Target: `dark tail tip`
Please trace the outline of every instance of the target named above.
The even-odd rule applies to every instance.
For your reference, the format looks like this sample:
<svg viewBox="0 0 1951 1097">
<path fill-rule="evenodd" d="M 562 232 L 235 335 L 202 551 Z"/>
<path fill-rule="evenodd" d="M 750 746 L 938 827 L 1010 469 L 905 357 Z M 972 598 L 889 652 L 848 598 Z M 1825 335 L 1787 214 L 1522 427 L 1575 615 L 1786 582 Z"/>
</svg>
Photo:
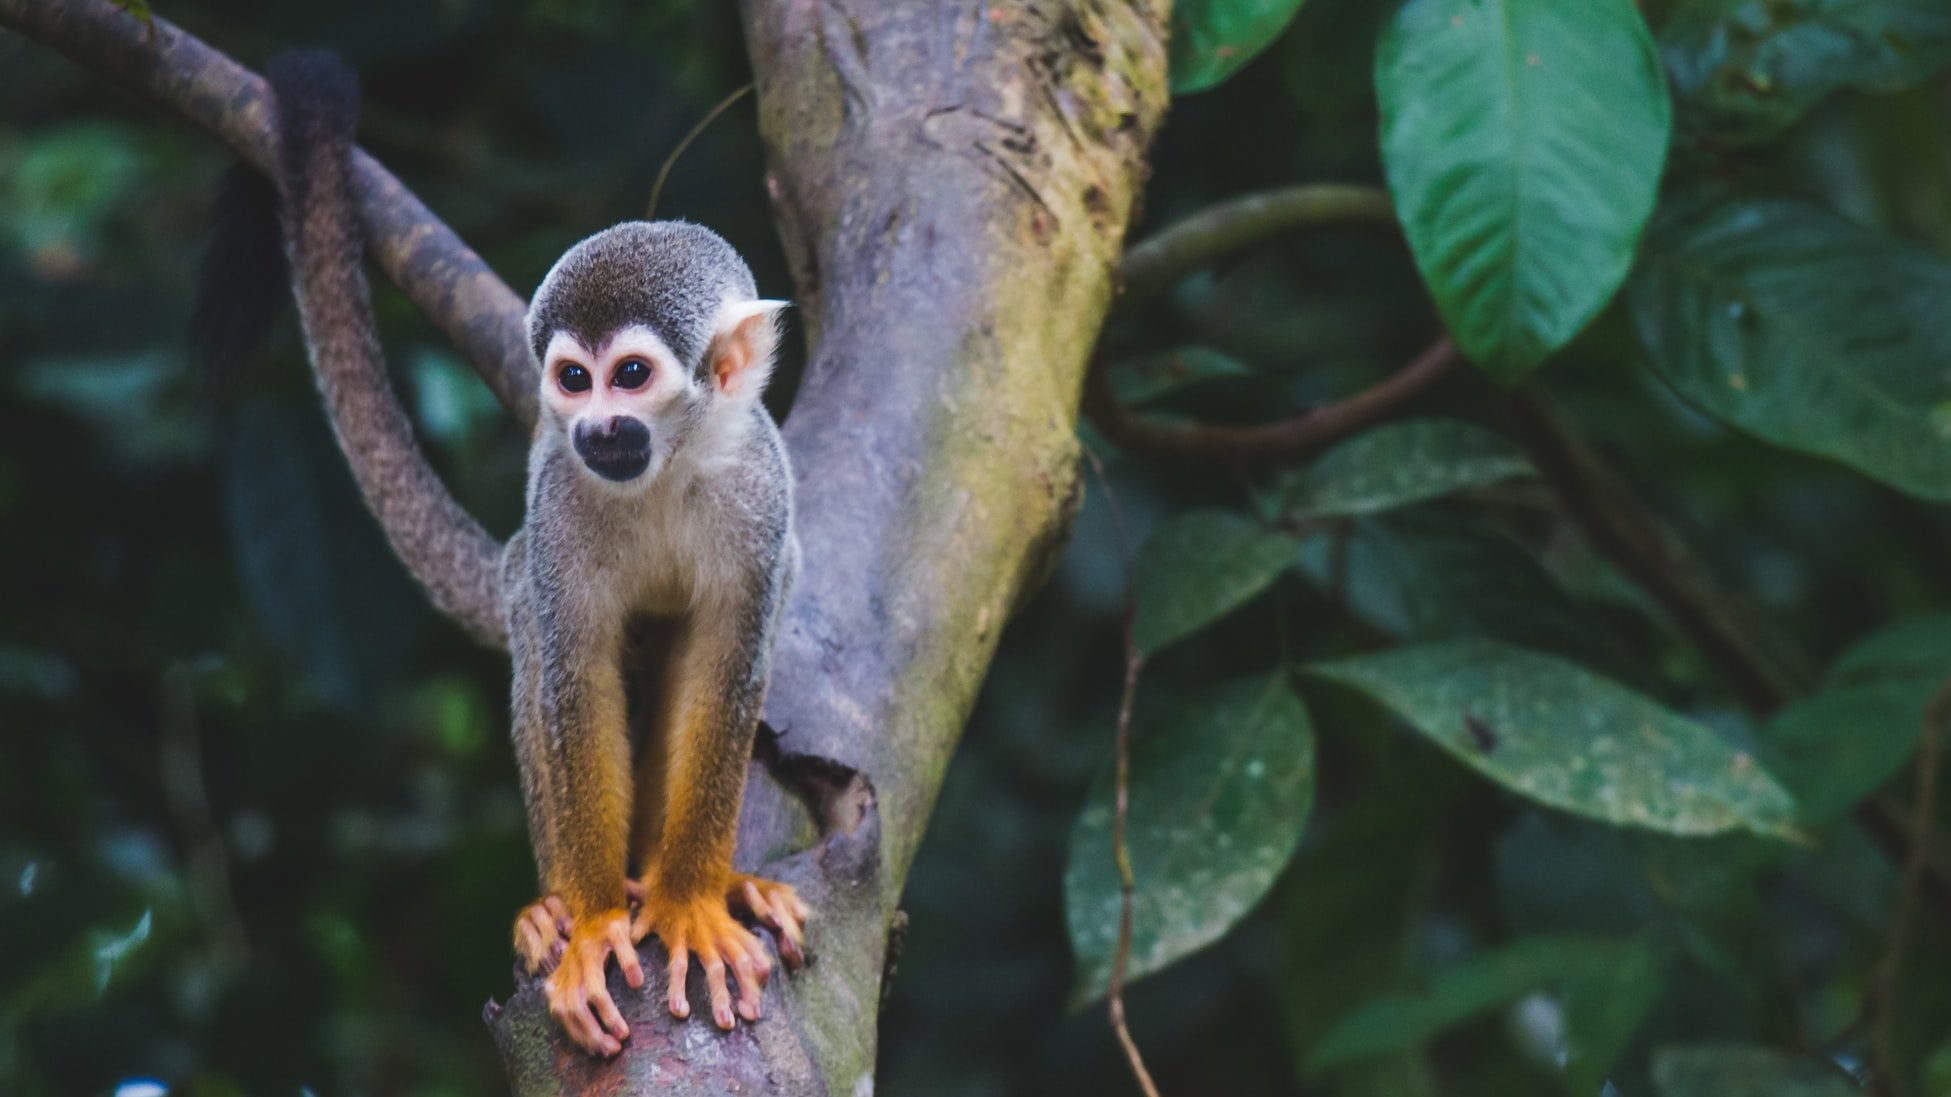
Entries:
<svg viewBox="0 0 1951 1097">
<path fill-rule="evenodd" d="M 277 191 L 271 181 L 248 165 L 237 164 L 226 170 L 213 211 L 212 228 L 203 259 L 189 329 L 189 345 L 194 360 L 204 368 L 206 385 L 215 394 L 225 393 L 262 347 L 287 298 L 287 266 L 279 240 Z"/>
<path fill-rule="evenodd" d="M 357 78 L 336 53 L 321 48 L 285 51 L 269 59 L 265 75 L 274 95 L 279 123 L 280 149 L 286 179 L 303 180 L 303 157 L 320 144 L 351 145 L 356 128 L 361 99 Z"/>
</svg>

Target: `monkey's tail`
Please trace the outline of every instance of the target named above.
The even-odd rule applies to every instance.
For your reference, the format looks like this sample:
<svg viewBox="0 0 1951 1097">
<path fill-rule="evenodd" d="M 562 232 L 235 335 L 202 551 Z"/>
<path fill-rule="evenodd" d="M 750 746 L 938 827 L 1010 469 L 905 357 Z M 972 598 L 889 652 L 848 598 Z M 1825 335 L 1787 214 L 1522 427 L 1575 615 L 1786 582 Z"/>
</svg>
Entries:
<svg viewBox="0 0 1951 1097">
<path fill-rule="evenodd" d="M 440 609 L 485 642 L 505 647 L 506 628 L 498 591 L 500 546 L 453 498 L 420 451 L 410 423 L 395 394 L 382 356 L 362 262 L 362 229 L 353 200 L 353 147 L 360 97 L 356 78 L 335 55 L 321 51 L 295 51 L 272 59 L 266 73 L 274 95 L 279 142 L 278 181 L 284 248 L 311 363 L 333 430 L 369 509 L 378 519 L 395 552 Z"/>
</svg>

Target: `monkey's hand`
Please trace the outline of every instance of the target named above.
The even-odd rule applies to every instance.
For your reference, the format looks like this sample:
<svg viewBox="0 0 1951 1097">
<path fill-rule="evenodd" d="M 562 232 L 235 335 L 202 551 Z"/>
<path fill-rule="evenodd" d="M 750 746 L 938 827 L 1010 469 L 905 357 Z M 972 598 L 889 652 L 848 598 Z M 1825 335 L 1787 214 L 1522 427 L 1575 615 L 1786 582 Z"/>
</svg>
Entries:
<svg viewBox="0 0 1951 1097">
<path fill-rule="evenodd" d="M 566 907 L 558 896 L 548 896 L 524 907 L 515 920 L 513 935 L 514 951 L 528 974 L 548 974 L 554 970 L 564 953 L 572 923 Z"/>
<path fill-rule="evenodd" d="M 714 1021 L 719 1028 L 728 1031 L 736 1026 L 731 996 L 726 977 L 728 968 L 736 975 L 739 991 L 737 1015 L 752 1023 L 762 1017 L 762 991 L 770 972 L 770 960 L 757 938 L 734 919 L 724 895 L 711 892 L 685 900 L 658 894 L 653 888 L 645 895 L 630 928 L 634 940 L 653 932 L 663 941 L 670 956 L 668 970 L 668 1006 L 672 1016 L 682 1019 L 690 1017 L 691 1008 L 685 987 L 691 957 L 694 953 L 705 971 Z"/>
<path fill-rule="evenodd" d="M 607 961 L 613 953 L 629 987 L 640 988 L 645 980 L 635 947 L 628 912 L 619 908 L 580 918 L 573 923 L 562 959 L 545 984 L 545 992 L 551 1012 L 574 1042 L 593 1054 L 608 1056 L 618 1053 L 630 1033 L 608 990 L 604 974 Z"/>
</svg>

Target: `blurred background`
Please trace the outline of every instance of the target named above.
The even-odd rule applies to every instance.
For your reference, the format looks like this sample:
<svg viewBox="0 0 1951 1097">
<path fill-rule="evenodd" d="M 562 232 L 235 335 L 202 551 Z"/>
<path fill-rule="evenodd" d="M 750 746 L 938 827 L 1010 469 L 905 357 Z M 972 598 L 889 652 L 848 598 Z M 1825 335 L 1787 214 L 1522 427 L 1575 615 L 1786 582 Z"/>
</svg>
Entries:
<svg viewBox="0 0 1951 1097">
<path fill-rule="evenodd" d="M 192 367 L 183 338 L 211 197 L 227 159 L 215 144 L 37 44 L 0 31 L 0 1093 L 253 1094 L 477 1094 L 504 1086 L 480 1007 L 509 991 L 507 927 L 534 885 L 506 728 L 506 666 L 434 615 L 387 551 L 326 432 L 289 315 L 257 371 L 216 386 Z M 1312 812 L 1297 855 L 1222 941 L 1132 986 L 1134 1029 L 1168 1095 L 1556 1093 L 1566 1002 L 1545 977 L 1509 979 L 1406 1051 L 1337 1071 L 1308 1063 L 1322 1035 L 1359 1006 L 1531 933 L 1651 939 L 1660 972 L 1607 1091 L 1652 1094 L 1644 1048 L 1674 1038 L 1744 1041 L 1861 1063 L 1866 989 L 1886 935 L 1897 869 L 1885 850 L 1848 825 L 1760 865 L 1738 838 L 1686 841 L 1610 828 L 1539 808 L 1470 773 L 1352 693 L 1303 681 L 1317 735 Z M 576 238 L 643 211 L 653 175 L 687 129 L 750 76 L 732 4 L 447 0 L 370 4 L 173 0 L 156 10 L 253 68 L 282 46 L 323 43 L 344 52 L 366 81 L 362 141 L 521 292 Z M 1118 534 L 1094 480 L 1060 569 L 1007 632 L 906 893 L 911 932 L 883 1019 L 880 1093 L 968 1096 L 1131 1092 L 1098 1003 L 1075 1012 L 1063 887 L 1073 827 L 1112 745 L 1124 593 Z M 1755 722 L 1655 605 L 1583 545 L 1535 481 L 1470 502 L 1431 502 L 1349 532 L 1201 637 L 1153 660 L 1139 703 L 1141 721 L 1212 680 L 1433 634 L 1576 636 L 1618 677 L 1742 742 Z M 1935 507 L 1814 458 L 1767 446 L 1693 411 L 1637 366 L 1628 323 L 1612 309 L 1535 381 L 1705 560 L 1715 578 L 1812 674 L 1874 627 L 1951 607 L 1951 522 Z M 1413 261 L 1390 233 L 1352 229 L 1281 237 L 1180 285 L 1162 307 L 1112 325 L 1120 360 L 1201 347 L 1196 385 L 1166 385 L 1168 410 L 1231 422 L 1316 404 L 1383 376 L 1440 334 Z M 1224 197 L 1298 181 L 1381 182 L 1372 51 L 1383 3 L 1310 0 L 1274 44 L 1221 86 L 1174 102 L 1135 238 Z M 1830 97 L 1770 144 L 1734 152 L 1682 138 L 1672 155 L 1729 184 L 1808 198 L 1943 256 L 1951 251 L 1951 90 L 1940 76 L 1893 92 Z M 382 278 L 375 287 L 389 358 L 429 451 L 458 496 L 500 536 L 518 524 L 524 441 L 450 346 Z M 751 99 L 720 117 L 677 164 L 656 213 L 711 225 L 749 257 L 765 295 L 792 296 L 765 201 Z M 1924 1093 L 1951 1094 L 1951 944 L 1941 904 L 1924 908 L 1904 971 L 1903 1050 Z M 1086 427 L 1137 541 L 1171 513 L 1256 499 L 1264 478 L 1121 458 Z M 1459 373 L 1418 402 L 1443 416 L 1491 421 L 1498 399 L 1483 377 Z M 770 400 L 789 413 L 798 352 Z"/>
</svg>

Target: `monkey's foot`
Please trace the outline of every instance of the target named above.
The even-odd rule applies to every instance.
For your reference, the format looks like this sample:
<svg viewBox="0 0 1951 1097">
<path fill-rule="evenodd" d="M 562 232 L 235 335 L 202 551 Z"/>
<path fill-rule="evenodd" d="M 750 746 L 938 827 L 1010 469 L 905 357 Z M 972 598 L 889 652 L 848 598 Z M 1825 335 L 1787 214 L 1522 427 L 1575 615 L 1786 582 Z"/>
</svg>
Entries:
<svg viewBox="0 0 1951 1097">
<path fill-rule="evenodd" d="M 691 1008 L 684 985 L 693 953 L 704 969 L 716 1026 L 728 1031 L 735 1027 L 732 997 L 726 978 L 728 968 L 736 975 L 739 991 L 736 1015 L 751 1023 L 762 1017 L 762 991 L 770 972 L 770 961 L 757 938 L 734 919 L 722 895 L 710 893 L 688 899 L 673 899 L 650 890 L 632 922 L 633 937 L 637 939 L 654 932 L 664 943 L 670 955 L 668 971 L 668 1007 L 674 1018 L 689 1018 Z"/>
<path fill-rule="evenodd" d="M 561 961 L 545 983 L 545 994 L 551 1011 L 572 1041 L 591 1053 L 606 1056 L 617 1054 L 631 1033 L 609 993 L 605 979 L 605 966 L 613 953 L 629 987 L 640 988 L 645 980 L 631 933 L 630 916 L 620 907 L 574 921 Z"/>
<path fill-rule="evenodd" d="M 572 924 L 565 905 L 556 896 L 548 896 L 526 906 L 516 917 L 513 933 L 513 949 L 528 974 L 546 974 L 554 970 L 564 953 Z"/>
<path fill-rule="evenodd" d="M 732 909 L 747 913 L 775 931 L 778 937 L 781 958 L 789 968 L 797 970 L 805 964 L 803 926 L 810 918 L 811 910 L 797 895 L 795 889 L 788 885 L 756 876 L 736 874 L 727 895 L 727 902 Z"/>
</svg>

